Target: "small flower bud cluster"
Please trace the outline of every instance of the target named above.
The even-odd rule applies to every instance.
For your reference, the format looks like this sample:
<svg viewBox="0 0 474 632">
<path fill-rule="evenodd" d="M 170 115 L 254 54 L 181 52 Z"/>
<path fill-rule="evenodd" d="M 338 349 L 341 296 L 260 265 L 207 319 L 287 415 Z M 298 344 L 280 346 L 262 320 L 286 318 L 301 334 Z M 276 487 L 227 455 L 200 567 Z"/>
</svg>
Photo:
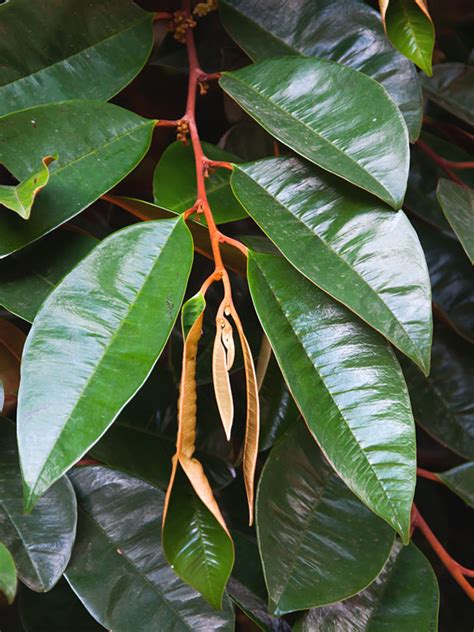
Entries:
<svg viewBox="0 0 474 632">
<path fill-rule="evenodd" d="M 173 13 L 173 17 L 168 24 L 168 30 L 174 34 L 174 39 L 181 43 L 185 44 L 186 37 L 186 33 L 189 28 L 194 28 L 197 24 L 195 20 L 191 17 L 187 16 L 185 12 L 181 11 L 177 11 Z"/>
<path fill-rule="evenodd" d="M 207 1 L 200 2 L 196 5 L 192 13 L 198 17 L 203 17 L 212 11 L 217 10 L 217 0 L 205 0 Z"/>
<path fill-rule="evenodd" d="M 206 95 L 209 88 L 209 84 L 207 82 L 203 81 L 202 81 L 198 83 L 199 87 L 200 94 L 201 96 Z"/>
<path fill-rule="evenodd" d="M 182 120 L 178 122 L 177 127 L 177 141 L 183 142 L 185 144 L 187 143 L 187 139 L 189 132 L 189 126 L 187 122 Z"/>
</svg>

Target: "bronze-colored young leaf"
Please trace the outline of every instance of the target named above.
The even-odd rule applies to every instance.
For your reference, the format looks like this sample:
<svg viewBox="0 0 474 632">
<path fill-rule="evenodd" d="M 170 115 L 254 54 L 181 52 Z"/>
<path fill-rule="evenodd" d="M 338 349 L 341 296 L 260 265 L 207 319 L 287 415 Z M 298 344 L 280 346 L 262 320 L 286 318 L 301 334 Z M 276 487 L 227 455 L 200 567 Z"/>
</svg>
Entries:
<svg viewBox="0 0 474 632">
<path fill-rule="evenodd" d="M 217 405 L 227 439 L 230 440 L 234 414 L 234 409 L 232 391 L 230 381 L 229 372 L 233 365 L 235 354 L 235 347 L 233 337 L 233 330 L 231 325 L 225 315 L 225 301 L 223 301 L 218 311 L 216 318 L 216 334 L 213 348 L 212 365 L 213 382 Z"/>
<path fill-rule="evenodd" d="M 53 161 L 57 159 L 57 156 L 47 156 L 42 159 L 40 168 L 22 182 L 17 185 L 0 185 L 0 204 L 18 214 L 22 219 L 27 220 L 29 219 L 34 202 L 37 195 L 47 184 L 49 180 L 49 170 L 48 165 Z"/>
</svg>

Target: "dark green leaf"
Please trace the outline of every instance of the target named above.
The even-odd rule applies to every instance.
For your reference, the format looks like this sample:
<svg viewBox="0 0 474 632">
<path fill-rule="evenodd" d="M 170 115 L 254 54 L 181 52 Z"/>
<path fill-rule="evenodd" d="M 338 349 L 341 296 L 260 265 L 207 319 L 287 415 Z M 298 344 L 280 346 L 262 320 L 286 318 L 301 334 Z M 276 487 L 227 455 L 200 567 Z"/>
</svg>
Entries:
<svg viewBox="0 0 474 632">
<path fill-rule="evenodd" d="M 192 239 L 181 218 L 136 224 L 113 234 L 98 245 L 52 292 L 40 310 L 28 337 L 23 358 L 18 414 L 20 455 L 25 486 L 25 505 L 30 508 L 46 489 L 75 463 L 100 437 L 146 379 L 166 343 L 180 308 L 192 262 Z"/>
<path fill-rule="evenodd" d="M 224 611 L 214 611 L 197 592 L 178 578 L 167 563 L 161 546 L 160 535 L 164 498 L 164 493 L 144 482 L 103 467 L 85 467 L 74 470 L 71 475 L 80 507 L 77 543 L 66 576 L 73 589 L 89 611 L 102 625 L 117 632 L 172 630 L 176 632 L 210 632 L 215 631 L 230 632 L 234 629 L 233 610 L 227 597 L 224 601 Z"/>
<path fill-rule="evenodd" d="M 394 546 L 390 559 L 381 574 L 368 589 L 346 601 L 310 611 L 294 628 L 295 632 L 424 632 L 438 630 L 439 591 L 436 577 L 429 563 L 422 553 L 412 544 L 404 548 L 397 542 Z"/>
<path fill-rule="evenodd" d="M 474 379 L 474 370 L 470 355 L 469 345 L 448 329 L 437 327 L 434 333 L 432 353 L 431 373 L 427 378 L 410 362 L 401 357 L 402 365 L 409 390 L 415 419 L 429 434 L 455 452 L 468 459 L 474 460 L 474 400 L 472 390 Z"/>
<path fill-rule="evenodd" d="M 13 603 L 16 594 L 17 586 L 16 570 L 14 561 L 10 553 L 3 543 L 0 542 L 0 594 L 3 594 L 6 598 L 9 604 Z"/>
<path fill-rule="evenodd" d="M 227 131 L 221 139 L 219 144 L 226 150 L 235 154 L 240 157 L 243 161 L 250 161 L 274 155 L 274 142 L 271 136 L 249 117 L 248 121 L 236 124 Z"/>
<path fill-rule="evenodd" d="M 428 75 L 432 76 L 432 57 L 435 40 L 435 33 L 433 24 L 428 12 L 424 6 L 424 0 L 386 0 L 380 4 L 387 7 L 383 13 L 387 35 L 394 46 L 404 55 L 412 61 Z"/>
<path fill-rule="evenodd" d="M 163 547 L 166 557 L 177 575 L 200 592 L 215 609 L 221 609 L 224 591 L 234 563 L 234 549 L 232 540 L 209 510 L 198 497 L 183 472 L 178 469 L 170 496 L 168 509 L 162 535 Z"/>
<path fill-rule="evenodd" d="M 283 254 L 300 272 L 326 292 L 353 311 L 411 358 L 427 373 L 429 369 L 432 329 L 430 281 L 422 249 L 414 230 L 403 212 L 394 213 L 371 196 L 357 190 L 341 180 L 319 170 L 297 158 L 273 158 L 234 167 L 232 186 L 237 196 L 252 217 Z"/>
<path fill-rule="evenodd" d="M 407 542 L 409 530 L 411 506 L 415 482 L 415 445 L 414 426 L 408 396 L 400 368 L 389 346 L 381 336 L 299 274 L 281 257 L 250 252 L 249 263 L 249 285 L 255 308 L 289 387 L 312 433 L 336 470 L 353 492 L 376 513 L 389 522 Z"/>
<path fill-rule="evenodd" d="M 197 193 L 194 154 L 191 144 L 185 145 L 181 142 L 175 142 L 168 147 L 163 154 L 155 170 L 153 181 L 154 200 L 156 204 L 179 213 L 183 213 L 195 204 Z M 234 196 L 230 187 L 230 172 L 225 169 L 217 169 L 210 173 L 209 177 L 206 181 L 206 189 L 210 206 L 217 224 L 233 221 L 246 217 L 246 213 Z M 208 143 L 202 143 L 205 155 L 212 160 L 235 162 L 239 160 L 236 156 Z M 203 216 L 195 216 L 200 222 L 204 222 Z"/>
<path fill-rule="evenodd" d="M 14 254 L 0 262 L 0 304 L 12 313 L 27 321 L 32 323 L 41 305 L 60 280 L 82 259 L 97 245 L 97 240 L 91 236 L 66 230 L 59 230 L 45 237 L 40 241 Z"/>
<path fill-rule="evenodd" d="M 470 260 L 474 265 L 474 193 L 472 189 L 463 187 L 452 181 L 442 177 L 439 181 L 437 189 L 437 197 L 441 207 L 445 215 L 457 236 Z"/>
<path fill-rule="evenodd" d="M 0 57 L 6 61 L 0 68 L 0 114 L 27 108 L 33 105 L 76 98 L 89 98 L 97 100 L 107 100 L 129 83 L 144 65 L 152 47 L 152 14 L 142 10 L 129 0 L 62 0 L 60 6 L 47 0 L 15 0 L 0 6 L 0 22 L 2 26 L 0 44 Z"/>
<path fill-rule="evenodd" d="M 275 56 L 294 54 L 320 57 L 346 65 L 364 73 L 381 83 L 400 109 L 407 123 L 411 140 L 416 140 L 420 132 L 422 117 L 422 100 L 418 79 L 413 65 L 390 45 L 384 33 L 379 14 L 361 0 L 293 0 L 289 2 L 282 0 L 261 0 L 257 3 L 252 0 L 222 0 L 219 4 L 221 17 L 226 28 L 239 45 L 256 61 Z"/>
<path fill-rule="evenodd" d="M 50 165 L 50 181 L 36 201 L 34 212 L 28 223 L 8 212 L 0 212 L 0 257 L 6 256 L 34 241 L 79 213 L 112 187 L 132 170 L 142 158 L 149 146 L 155 122 L 113 105 L 90 101 L 71 101 L 35 107 L 8 115 L 0 118 L 0 161 L 20 181 L 30 176 L 44 156 L 58 154 L 58 159 Z"/>
<path fill-rule="evenodd" d="M 50 590 L 60 578 L 69 560 L 75 537 L 77 513 L 75 496 L 70 483 L 65 477 L 58 481 L 42 498 L 30 514 L 25 514 L 23 510 L 22 489 L 14 425 L 6 419 L 0 418 L 0 539 L 8 546 L 16 565 L 19 578 L 32 590 L 41 592 Z"/>
<path fill-rule="evenodd" d="M 456 240 L 421 222 L 413 222 L 424 251 L 431 279 L 433 304 L 450 323 L 458 333 L 470 341 L 474 343 L 474 320 L 472 316 L 474 311 L 474 295 L 473 291 L 474 269 L 466 257 L 463 248 Z"/>
<path fill-rule="evenodd" d="M 16 185 L 0 185 L 0 204 L 16 213 L 24 220 L 28 220 L 30 216 L 33 204 L 37 195 L 41 190 L 49 182 L 49 170 L 48 166 L 52 161 L 57 159 L 57 156 L 53 157 L 49 156 L 42 159 L 41 163 L 41 167 L 23 181 Z"/>
<path fill-rule="evenodd" d="M 464 464 L 442 473 L 438 474 L 438 476 L 451 490 L 463 499 L 465 503 L 474 508 L 474 462 Z"/>
<path fill-rule="evenodd" d="M 376 578 L 389 556 L 394 538 L 392 529 L 363 505 L 344 484 L 327 462 L 302 421 L 290 431 L 273 449 L 262 473 L 258 490 L 256 518 L 259 544 L 269 596 L 269 609 L 278 614 L 319 606 L 348 598 L 363 589 Z"/>
<path fill-rule="evenodd" d="M 294 56 L 263 61 L 223 75 L 219 83 L 238 103 L 266 129 L 278 139 L 312 162 L 379 197 L 395 208 L 400 208 L 405 193 L 409 162 L 408 137 L 406 127 L 398 109 L 381 86 L 365 75 L 339 64 L 315 58 L 303 58 Z"/>
<path fill-rule="evenodd" d="M 425 77 L 422 81 L 423 88 L 431 100 L 444 109 L 466 122 L 470 125 L 474 125 L 474 118 L 472 105 L 474 96 L 474 67 L 455 62 L 436 65 L 433 68 L 433 76 L 430 78 Z"/>
</svg>

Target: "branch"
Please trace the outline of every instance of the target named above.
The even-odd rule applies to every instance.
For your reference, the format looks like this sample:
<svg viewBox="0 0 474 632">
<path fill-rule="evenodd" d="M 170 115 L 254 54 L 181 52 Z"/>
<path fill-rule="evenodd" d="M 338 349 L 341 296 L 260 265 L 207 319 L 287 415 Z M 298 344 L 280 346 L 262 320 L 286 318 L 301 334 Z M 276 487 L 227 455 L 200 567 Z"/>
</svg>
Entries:
<svg viewBox="0 0 474 632">
<path fill-rule="evenodd" d="M 418 140 L 416 144 L 423 152 L 427 155 L 440 167 L 441 167 L 451 180 L 463 187 L 467 185 L 455 174 L 452 171 L 450 167 L 452 167 L 453 163 L 443 158 L 428 145 L 424 141 Z M 461 164 L 471 164 L 469 163 L 458 163 Z"/>
</svg>

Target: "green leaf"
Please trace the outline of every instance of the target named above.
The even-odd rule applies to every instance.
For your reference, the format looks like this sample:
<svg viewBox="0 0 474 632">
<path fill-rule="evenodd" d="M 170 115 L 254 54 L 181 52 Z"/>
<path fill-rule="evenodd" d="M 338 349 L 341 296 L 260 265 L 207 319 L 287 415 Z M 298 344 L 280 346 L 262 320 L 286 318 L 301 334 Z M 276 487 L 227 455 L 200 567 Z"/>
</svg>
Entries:
<svg viewBox="0 0 474 632">
<path fill-rule="evenodd" d="M 424 0 L 385 0 L 381 5 L 388 5 L 383 13 L 387 35 L 394 46 L 404 55 L 412 61 L 428 75 L 432 76 L 432 58 L 435 39 L 435 32 L 433 24 L 425 5 Z"/>
<path fill-rule="evenodd" d="M 460 63 L 456 62 L 436 65 L 433 68 L 433 76 L 430 78 L 422 78 L 422 85 L 429 98 L 438 105 L 452 114 L 471 125 L 474 125 L 474 118 L 472 104 L 474 93 L 473 87 L 474 83 L 474 67 Z"/>
<path fill-rule="evenodd" d="M 116 632 L 171 630 L 175 632 L 231 632 L 234 628 L 234 615 L 229 599 L 225 598 L 223 611 L 216 611 L 193 589 L 178 578 L 167 563 L 161 545 L 160 534 L 164 500 L 164 493 L 142 481 L 104 467 L 83 467 L 73 470 L 71 477 L 78 497 L 79 509 L 78 537 L 71 562 L 66 572 L 66 578 L 87 609 L 103 626 Z"/>
<path fill-rule="evenodd" d="M 431 373 L 427 378 L 418 369 L 404 358 L 400 358 L 410 394 L 415 419 L 424 429 L 438 441 L 465 458 L 474 460 L 474 404 L 472 390 L 474 379 L 474 371 L 469 349 L 465 342 L 448 329 L 438 326 L 435 330 L 433 339 Z"/>
<path fill-rule="evenodd" d="M 322 608 L 312 610 L 301 619 L 292 630 L 296 632 L 380 632 L 423 632 L 438 630 L 439 591 L 436 577 L 428 561 L 420 551 L 412 544 L 404 548 L 397 542 L 394 547 L 390 558 L 381 574 L 368 589 L 348 600 Z"/>
<path fill-rule="evenodd" d="M 178 469 L 170 497 L 166 520 L 163 526 L 162 540 L 164 552 L 168 561 L 176 574 L 202 594 L 215 609 L 221 609 L 224 591 L 234 563 L 234 549 L 232 540 L 216 519 L 199 498 L 183 472 Z"/>
<path fill-rule="evenodd" d="M 390 554 L 395 536 L 391 528 L 362 504 L 345 485 L 327 462 L 316 444 L 309 435 L 302 421 L 294 427 L 273 449 L 261 475 L 257 500 L 257 528 L 259 545 L 269 596 L 269 609 L 277 615 L 335 602 L 350 597 L 370 584 L 380 572 Z"/>
<path fill-rule="evenodd" d="M 438 477 L 446 486 L 463 499 L 466 504 L 473 508 L 474 508 L 474 462 L 472 462 L 463 464 L 448 471 L 438 474 Z"/>
<path fill-rule="evenodd" d="M 246 120 L 233 126 L 222 136 L 219 144 L 224 149 L 237 155 L 244 161 L 251 161 L 274 155 L 275 148 L 273 139 L 261 126 L 251 119 Z"/>
<path fill-rule="evenodd" d="M 77 513 L 75 496 L 69 481 L 64 478 L 56 482 L 38 503 L 30 514 L 25 514 L 23 510 L 22 493 L 22 484 L 19 466 L 14 424 L 4 418 L 0 419 L 0 539 L 8 546 L 16 565 L 19 578 L 32 590 L 42 592 L 50 590 L 60 578 L 69 560 L 75 538 Z"/>
<path fill-rule="evenodd" d="M 422 249 L 415 231 L 403 212 L 394 213 L 372 197 L 297 158 L 273 158 L 234 167 L 232 186 L 237 196 L 252 217 L 293 266 L 319 287 L 350 309 L 386 337 L 428 373 L 429 369 L 432 329 L 430 281 Z"/>
<path fill-rule="evenodd" d="M 0 68 L 0 115 L 27 108 L 33 105 L 76 98 L 88 98 L 106 101 L 128 84 L 144 65 L 151 51 L 153 38 L 152 26 L 153 14 L 142 10 L 129 0 L 102 0 L 98 2 L 79 0 L 62 0 L 60 7 L 48 0 L 16 0 L 3 4 L 0 8 L 0 22 L 2 26 L 2 37 L 0 43 L 0 57 L 7 61 Z"/>
<path fill-rule="evenodd" d="M 34 173 L 17 185 L 0 185 L 0 204 L 16 213 L 24 220 L 28 220 L 30 216 L 33 204 L 37 195 L 47 184 L 49 180 L 49 170 L 48 165 L 53 161 L 57 159 L 57 155 L 53 157 L 51 156 L 44 157 L 41 162 L 41 167 Z"/>
<path fill-rule="evenodd" d="M 15 598 L 17 587 L 16 567 L 13 559 L 10 553 L 3 543 L 0 542 L 0 591 L 6 598 L 8 603 L 12 604 Z"/>
<path fill-rule="evenodd" d="M 70 101 L 35 107 L 8 115 L 0 118 L 0 161 L 20 181 L 30 176 L 44 156 L 58 154 L 58 160 L 50 165 L 50 181 L 36 201 L 34 212 L 28 223 L 10 213 L 0 213 L 0 257 L 10 254 L 34 241 L 79 213 L 126 176 L 140 161 L 149 147 L 155 122 L 144 118 L 114 105 L 90 101 Z"/>
<path fill-rule="evenodd" d="M 456 240 L 421 222 L 413 222 L 424 251 L 430 275 L 432 288 L 432 298 L 435 307 L 459 334 L 471 342 L 474 342 L 474 320 L 472 316 L 474 309 L 474 295 L 473 290 L 474 271 L 461 246 Z"/>
<path fill-rule="evenodd" d="M 154 172 L 153 189 L 155 204 L 182 214 L 195 204 L 197 193 L 194 154 L 191 144 L 185 145 L 181 142 L 174 142 L 164 152 Z M 206 181 L 206 189 L 210 206 L 217 224 L 238 220 L 246 217 L 246 212 L 235 198 L 230 187 L 230 172 L 225 169 L 215 169 Z M 235 162 L 240 161 L 236 156 L 204 141 L 202 144 L 205 155 L 212 160 Z M 195 216 L 201 223 L 205 223 L 203 216 Z"/>
<path fill-rule="evenodd" d="M 405 192 L 409 165 L 408 134 L 399 110 L 379 84 L 365 75 L 339 64 L 315 58 L 287 57 L 263 61 L 223 75 L 219 84 L 246 111 L 279 140 L 312 162 L 377 196 L 396 209 L 401 206 Z"/>
<path fill-rule="evenodd" d="M 452 181 L 442 177 L 439 181 L 437 189 L 437 197 L 441 207 L 447 219 L 452 227 L 470 260 L 474 265 L 474 193 L 472 189 L 463 187 Z"/>
<path fill-rule="evenodd" d="M 421 91 L 415 69 L 411 63 L 393 48 L 387 40 L 378 13 L 361 0 L 294 0 L 290 2 L 270 0 L 261 0 L 257 4 L 252 0 L 220 0 L 219 5 L 221 18 L 225 27 L 236 41 L 255 62 L 271 57 L 295 54 L 319 57 L 344 64 L 366 74 L 381 83 L 401 111 L 406 121 L 412 141 L 416 140 L 420 132 L 422 119 L 422 104 Z"/>
<path fill-rule="evenodd" d="M 113 234 L 98 245 L 52 292 L 38 313 L 26 343 L 23 358 L 18 412 L 19 446 L 25 490 L 25 506 L 30 509 L 47 488 L 73 465 L 102 435 L 149 375 L 169 336 L 182 302 L 192 262 L 192 239 L 182 219 L 138 223 Z"/>
<path fill-rule="evenodd" d="M 249 252 L 249 286 L 258 317 L 271 344 L 288 386 L 312 433 L 339 475 L 359 498 L 392 526 L 408 541 L 411 505 L 415 483 L 415 443 L 414 426 L 408 396 L 400 368 L 389 346 L 382 337 L 300 275 L 281 257 Z"/>
<path fill-rule="evenodd" d="M 69 230 L 59 230 L 46 236 L 38 242 L 27 247 L 5 259 L 0 261 L 0 303 L 10 312 L 29 322 L 33 321 L 42 303 L 62 278 L 98 244 L 97 240 L 91 236 Z"/>
</svg>

